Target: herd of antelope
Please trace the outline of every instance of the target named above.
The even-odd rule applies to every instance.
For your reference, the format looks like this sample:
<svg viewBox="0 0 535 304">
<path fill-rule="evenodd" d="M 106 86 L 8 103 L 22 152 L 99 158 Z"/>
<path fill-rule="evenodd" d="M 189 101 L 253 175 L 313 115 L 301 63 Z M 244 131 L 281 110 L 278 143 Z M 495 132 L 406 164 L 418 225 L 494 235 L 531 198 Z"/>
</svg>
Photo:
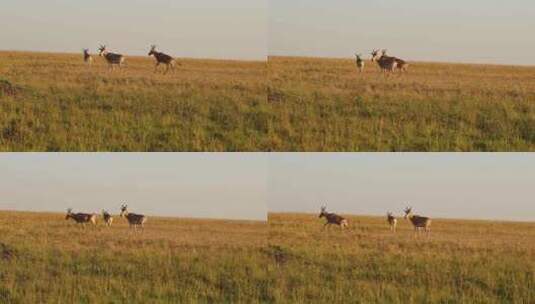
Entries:
<svg viewBox="0 0 535 304">
<path fill-rule="evenodd" d="M 164 74 L 170 71 L 174 71 L 174 69 L 177 64 L 176 59 L 169 55 L 162 52 L 156 51 L 156 46 L 152 45 L 148 54 L 148 56 L 153 56 L 155 59 L 155 65 L 154 72 L 157 72 L 160 65 L 165 65 L 166 67 Z M 115 67 L 121 68 L 125 62 L 125 56 L 121 54 L 116 53 L 108 52 L 105 45 L 100 45 L 99 49 L 98 47 L 99 56 L 104 58 L 107 63 L 110 70 L 114 70 Z M 89 66 L 91 66 L 93 62 L 93 58 L 88 49 L 83 49 L 83 59 L 85 63 Z"/>
<path fill-rule="evenodd" d="M 397 69 L 402 73 L 407 72 L 409 64 L 405 61 L 397 57 L 387 56 L 387 49 L 380 50 L 375 48 L 370 54 L 371 56 L 370 61 L 376 63 L 385 76 L 390 73 L 394 73 Z M 357 69 L 360 73 L 364 72 L 365 62 L 362 57 L 362 54 L 356 53 L 356 63 Z"/>
<path fill-rule="evenodd" d="M 138 226 L 142 231 L 144 228 L 144 224 L 148 218 L 145 215 L 132 213 L 128 212 L 126 204 L 122 204 L 120 210 L 120 217 L 124 217 L 128 221 L 130 228 L 137 230 Z M 84 228 L 86 224 L 97 225 L 97 219 L 98 215 L 95 213 L 73 213 L 71 208 L 69 208 L 66 215 L 65 219 L 67 220 L 71 219 Z M 104 210 L 102 212 L 102 216 L 105 226 L 111 227 L 114 218 L 108 211 Z"/>
<path fill-rule="evenodd" d="M 431 218 L 412 214 L 412 207 L 407 207 L 404 211 L 404 218 L 410 221 L 413 226 L 414 226 L 415 232 L 425 231 L 426 232 L 430 232 Z M 319 218 L 324 217 L 327 221 L 324 226 L 324 228 L 330 225 L 336 225 L 343 229 L 348 227 L 348 221 L 343 217 L 337 214 L 327 212 L 326 206 L 322 206 L 320 211 Z M 397 223 L 397 219 L 391 212 L 387 212 L 387 222 L 392 232 L 396 232 Z"/>
</svg>

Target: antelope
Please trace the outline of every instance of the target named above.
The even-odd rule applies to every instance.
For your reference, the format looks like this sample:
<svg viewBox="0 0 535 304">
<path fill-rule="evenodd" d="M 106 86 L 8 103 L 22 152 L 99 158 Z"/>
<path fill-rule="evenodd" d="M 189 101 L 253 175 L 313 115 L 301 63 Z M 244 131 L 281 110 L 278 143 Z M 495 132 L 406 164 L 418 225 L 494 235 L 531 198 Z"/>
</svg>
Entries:
<svg viewBox="0 0 535 304">
<path fill-rule="evenodd" d="M 104 221 L 106 225 L 106 226 L 111 227 L 113 220 L 113 219 L 112 215 L 107 212 L 106 210 L 102 210 L 102 214 Z"/>
<path fill-rule="evenodd" d="M 372 56 L 371 59 L 372 62 L 377 62 L 380 68 L 383 72 L 386 77 L 386 72 L 394 72 L 397 66 L 397 62 L 396 62 L 395 58 L 386 56 L 384 54 L 380 56 L 379 55 L 379 50 L 373 50 L 371 53 Z"/>
<path fill-rule="evenodd" d="M 346 219 L 341 216 L 338 215 L 333 213 L 328 213 L 326 210 L 326 206 L 321 206 L 321 211 L 319 215 L 319 218 L 325 217 L 327 221 L 323 227 L 325 228 L 326 227 L 333 224 L 337 225 L 342 229 L 348 226 L 348 223 Z"/>
<path fill-rule="evenodd" d="M 156 46 L 152 45 L 150 50 L 148 54 L 148 56 L 152 56 L 155 58 L 156 62 L 154 72 L 157 72 L 158 66 L 161 64 L 165 64 L 167 68 L 166 69 L 164 73 L 164 74 L 168 72 L 170 69 L 174 69 L 175 65 L 175 59 L 171 56 L 161 52 L 156 51 Z"/>
<path fill-rule="evenodd" d="M 361 57 L 362 55 L 357 53 L 355 54 L 356 58 L 356 65 L 359 72 L 361 73 L 363 72 L 365 63 L 364 60 L 363 61 Z"/>
<path fill-rule="evenodd" d="M 120 69 L 124 62 L 125 58 L 122 54 L 111 53 L 106 50 L 106 46 L 105 45 L 101 45 L 99 49 L 99 56 L 104 57 L 108 64 L 110 69 L 113 69 L 114 65 L 117 65 Z"/>
<path fill-rule="evenodd" d="M 72 213 L 72 209 L 70 207 L 67 211 L 66 217 L 65 218 L 66 220 L 73 219 L 76 223 L 81 224 L 84 228 L 86 223 L 90 223 L 94 225 L 96 225 L 96 214 L 80 213 Z"/>
<path fill-rule="evenodd" d="M 87 65 L 91 65 L 93 61 L 93 59 L 91 55 L 89 53 L 89 49 L 83 49 L 83 55 L 84 61 Z"/>
<path fill-rule="evenodd" d="M 394 232 L 396 231 L 397 221 L 396 217 L 390 212 L 387 212 L 387 221 L 390 227 L 390 229 L 393 233 Z"/>
<path fill-rule="evenodd" d="M 401 59 L 396 57 L 390 57 L 393 58 L 396 62 L 396 66 L 398 70 L 402 73 L 407 71 L 409 65 L 410 64 L 405 61 Z M 386 54 L 387 50 L 383 48 L 382 52 L 382 56 L 388 57 Z"/>
<path fill-rule="evenodd" d="M 405 214 L 404 218 L 410 220 L 413 225 L 416 232 L 420 231 L 422 228 L 426 231 L 424 232 L 429 232 L 430 230 L 431 219 L 430 218 L 412 214 L 412 207 L 408 207 L 404 210 Z"/>
<path fill-rule="evenodd" d="M 127 205 L 123 204 L 120 209 L 121 211 L 120 216 L 126 218 L 131 228 L 133 227 L 136 230 L 138 226 L 143 230 L 146 219 L 147 219 L 145 215 L 130 213 L 127 210 Z"/>
</svg>

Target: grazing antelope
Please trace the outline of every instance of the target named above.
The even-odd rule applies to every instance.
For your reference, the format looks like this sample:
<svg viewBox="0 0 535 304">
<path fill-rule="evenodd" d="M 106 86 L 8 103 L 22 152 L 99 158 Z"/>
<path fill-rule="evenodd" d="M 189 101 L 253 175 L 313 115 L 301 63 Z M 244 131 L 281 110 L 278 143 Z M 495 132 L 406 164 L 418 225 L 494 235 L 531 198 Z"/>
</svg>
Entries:
<svg viewBox="0 0 535 304">
<path fill-rule="evenodd" d="M 155 68 L 154 72 L 156 72 L 160 64 L 165 64 L 167 68 L 166 69 L 164 73 L 164 74 L 168 72 L 170 69 L 174 69 L 175 65 L 175 59 L 171 56 L 161 52 L 156 51 L 156 46 L 152 44 L 150 51 L 149 50 L 148 56 L 152 56 L 154 57 L 156 61 Z"/>
<path fill-rule="evenodd" d="M 127 210 L 127 206 L 128 205 L 124 204 L 121 207 L 121 211 L 120 216 L 126 218 L 131 228 L 137 229 L 138 225 L 142 229 L 144 228 L 144 224 L 146 220 L 147 219 L 145 215 L 130 213 Z"/>
<path fill-rule="evenodd" d="M 83 55 L 84 61 L 87 65 L 91 65 L 93 61 L 93 59 L 91 55 L 89 53 L 89 49 L 83 49 Z"/>
<path fill-rule="evenodd" d="M 348 226 L 348 223 L 346 219 L 341 216 L 338 215 L 333 213 L 328 213 L 326 210 L 326 206 L 321 206 L 321 211 L 319 215 L 319 218 L 325 217 L 327 221 L 324 226 L 324 228 L 328 226 L 333 224 L 337 225 L 342 229 Z"/>
<path fill-rule="evenodd" d="M 390 227 L 390 230 L 394 232 L 396 231 L 397 221 L 396 217 L 390 212 L 387 212 L 387 221 Z"/>
<path fill-rule="evenodd" d="M 423 228 L 425 232 L 429 232 L 430 230 L 431 219 L 427 217 L 423 217 L 418 215 L 413 215 L 412 212 L 412 207 L 408 207 L 404 210 L 405 214 L 405 219 L 409 219 L 413 225 L 415 229 L 415 231 L 419 231 Z"/>
<path fill-rule="evenodd" d="M 365 63 L 364 60 L 363 61 L 361 57 L 362 55 L 357 53 L 355 54 L 356 58 L 356 65 L 359 72 L 361 73 L 363 72 Z"/>
<path fill-rule="evenodd" d="M 96 226 L 96 214 L 80 213 L 72 213 L 72 209 L 70 207 L 67 211 L 67 213 L 65 218 L 66 220 L 73 219 L 76 223 L 81 224 L 84 228 L 86 223 L 91 223 Z"/>
<path fill-rule="evenodd" d="M 113 219 L 112 215 L 105 210 L 102 210 L 102 214 L 104 221 L 106 225 L 106 226 L 111 227 L 113 220 Z"/>
<path fill-rule="evenodd" d="M 379 50 L 373 50 L 371 53 L 372 56 L 371 59 L 372 62 L 377 62 L 380 68 L 383 72 L 386 77 L 387 73 L 387 72 L 392 73 L 396 69 L 397 65 L 397 63 L 394 57 L 390 57 L 383 55 L 379 55 Z"/>
<path fill-rule="evenodd" d="M 101 45 L 99 49 L 99 56 L 104 57 L 108 64 L 110 69 L 112 69 L 115 65 L 119 67 L 120 69 L 123 64 L 124 64 L 125 58 L 124 56 L 120 54 L 112 53 L 108 52 L 105 45 Z"/>
<path fill-rule="evenodd" d="M 409 72 L 407 71 L 409 64 L 409 63 L 401 59 L 396 57 L 390 57 L 392 58 L 396 61 L 396 67 L 401 73 L 405 72 Z M 382 52 L 382 56 L 389 57 L 389 56 L 386 55 L 387 50 L 383 48 Z"/>
</svg>

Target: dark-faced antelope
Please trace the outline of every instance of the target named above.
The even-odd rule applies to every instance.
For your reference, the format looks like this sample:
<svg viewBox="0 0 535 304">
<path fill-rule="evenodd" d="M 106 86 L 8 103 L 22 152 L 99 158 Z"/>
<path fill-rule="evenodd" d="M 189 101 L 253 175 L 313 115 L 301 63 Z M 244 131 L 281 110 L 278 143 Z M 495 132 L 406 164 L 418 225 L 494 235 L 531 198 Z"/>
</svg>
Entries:
<svg viewBox="0 0 535 304">
<path fill-rule="evenodd" d="M 382 55 L 379 54 L 379 50 L 373 50 L 371 54 L 371 61 L 373 62 L 377 62 L 380 68 L 386 76 L 388 74 L 386 73 L 390 73 L 394 72 L 397 66 L 397 62 L 396 62 L 395 58 Z"/>
<path fill-rule="evenodd" d="M 430 218 L 412 214 L 412 207 L 408 207 L 404 210 L 405 214 L 404 218 L 410 220 L 410 221 L 414 227 L 415 231 L 419 231 L 423 229 L 425 230 L 423 231 L 429 232 L 430 230 L 431 219 Z"/>
<path fill-rule="evenodd" d="M 91 65 L 93 61 L 93 59 L 91 55 L 89 53 L 89 49 L 83 49 L 83 57 L 84 61 L 87 65 Z"/>
<path fill-rule="evenodd" d="M 112 53 L 108 52 L 105 45 L 101 45 L 99 49 L 99 56 L 104 57 L 108 64 L 110 69 L 114 69 L 114 66 L 118 66 L 120 69 L 123 64 L 124 64 L 125 58 L 124 56 L 120 54 Z"/>
<path fill-rule="evenodd" d="M 156 51 L 156 46 L 152 45 L 150 50 L 148 54 L 148 56 L 152 56 L 154 57 L 156 61 L 155 68 L 155 73 L 157 70 L 159 65 L 162 64 L 166 65 L 166 70 L 163 72 L 166 73 L 171 69 L 174 69 L 175 65 L 175 59 L 171 56 L 161 52 Z"/>
<path fill-rule="evenodd" d="M 344 218 L 334 213 L 330 213 L 326 211 L 326 206 L 321 206 L 321 211 L 319 215 L 319 218 L 325 217 L 327 221 L 324 226 L 324 228 L 328 226 L 333 224 L 337 225 L 342 229 L 348 226 L 348 221 Z"/>
<path fill-rule="evenodd" d="M 102 210 L 102 214 L 104 222 L 105 222 L 106 226 L 111 227 L 113 220 L 113 219 L 112 215 L 105 210 Z"/>
<path fill-rule="evenodd" d="M 361 73 L 363 72 L 365 63 L 363 59 L 362 61 L 362 55 L 357 53 L 355 54 L 356 58 L 356 62 L 357 70 Z"/>
<path fill-rule="evenodd" d="M 387 221 L 390 227 L 390 229 L 393 233 L 394 232 L 396 231 L 397 221 L 396 217 L 390 212 L 387 212 Z"/>
<path fill-rule="evenodd" d="M 399 58 L 395 57 L 391 57 L 386 55 L 387 50 L 383 48 L 382 52 L 382 56 L 387 57 L 394 58 L 394 59 L 396 62 L 396 67 L 401 73 L 406 72 L 407 72 L 409 64 L 409 63 Z"/>
<path fill-rule="evenodd" d="M 66 220 L 73 219 L 76 223 L 80 224 L 85 227 L 85 224 L 90 223 L 94 225 L 96 225 L 96 214 L 80 213 L 72 213 L 72 209 L 70 207 L 67 211 L 66 217 L 65 218 Z"/>
<path fill-rule="evenodd" d="M 142 229 L 144 228 L 144 224 L 146 220 L 147 219 L 145 215 L 130 213 L 128 212 L 126 203 L 121 206 L 121 211 L 120 216 L 126 218 L 131 228 L 137 229 L 138 225 Z"/>
</svg>

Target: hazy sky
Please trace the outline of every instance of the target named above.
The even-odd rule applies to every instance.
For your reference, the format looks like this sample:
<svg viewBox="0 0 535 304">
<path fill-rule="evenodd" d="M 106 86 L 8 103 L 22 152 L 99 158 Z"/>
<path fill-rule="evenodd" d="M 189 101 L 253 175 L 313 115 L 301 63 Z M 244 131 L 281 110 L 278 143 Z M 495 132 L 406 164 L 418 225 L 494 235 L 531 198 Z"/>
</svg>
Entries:
<svg viewBox="0 0 535 304">
<path fill-rule="evenodd" d="M 2 40 L 0 49 L 63 52 L 80 52 L 82 48 L 90 48 L 94 53 L 99 43 L 107 44 L 111 50 L 134 55 L 146 55 L 150 44 L 156 44 L 162 50 L 179 57 L 220 58 L 265 60 L 267 48 L 267 0 L 116 0 L 112 1 L 104 0 L 3 0 L 0 5 L 0 36 Z"/>
<path fill-rule="evenodd" d="M 368 215 L 383 215 L 389 210 L 399 215 L 407 205 L 411 205 L 415 213 L 440 218 L 473 218 L 535 221 L 535 154 L 507 154 L 451 153 L 445 154 L 423 153 L 414 154 L 398 153 L 309 154 L 276 154 L 270 156 L 269 165 L 268 210 L 275 212 L 319 212 L 321 204 L 326 204 L 329 210 L 333 212 Z"/>
<path fill-rule="evenodd" d="M 165 216 L 266 220 L 266 196 L 267 160 L 263 154 L 199 153 L 41 153 L 20 154 L 0 153 L 0 210 L 56 211 L 63 212 L 71 206 L 75 211 L 98 212 L 104 208 L 116 214 L 122 202 L 126 202 L 132 212 Z"/>
<path fill-rule="evenodd" d="M 285 55 L 331 57 L 353 57 L 355 50 L 367 54 L 371 48 L 388 48 L 390 54 L 412 60 L 525 64 L 535 65 L 535 39 L 532 39 L 535 26 L 535 2 L 531 0 L 458 0 L 440 1 L 418 0 L 330 0 L 270 0 L 269 53 L 275 55 Z"/>
</svg>

